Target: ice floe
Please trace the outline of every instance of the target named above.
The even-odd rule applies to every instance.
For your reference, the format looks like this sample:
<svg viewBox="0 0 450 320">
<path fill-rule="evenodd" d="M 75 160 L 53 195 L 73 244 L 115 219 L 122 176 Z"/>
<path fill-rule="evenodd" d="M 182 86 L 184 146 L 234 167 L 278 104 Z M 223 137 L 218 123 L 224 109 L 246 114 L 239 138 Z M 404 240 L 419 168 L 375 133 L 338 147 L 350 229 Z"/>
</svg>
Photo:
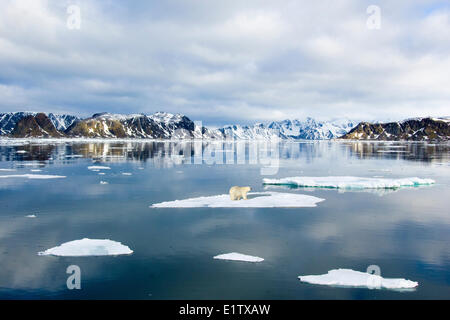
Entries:
<svg viewBox="0 0 450 320">
<path fill-rule="evenodd" d="M 105 185 L 107 185 L 109 183 L 105 181 L 100 181 L 100 184 Z"/>
<path fill-rule="evenodd" d="M 112 168 L 105 166 L 89 166 L 88 169 L 91 170 L 109 170 Z"/>
<path fill-rule="evenodd" d="M 133 173 L 123 172 L 122 175 L 129 176 L 133 175 L 131 174 Z"/>
<path fill-rule="evenodd" d="M 31 218 L 36 218 L 36 215 L 32 214 L 33 215 L 28 215 L 24 217 Z"/>
<path fill-rule="evenodd" d="M 365 272 L 361 272 L 350 269 L 333 269 L 326 274 L 318 275 L 313 275 L 299 276 L 300 281 L 313 284 L 335 286 L 361 287 L 393 289 L 410 289 L 418 286 L 418 282 L 413 281 L 400 278 L 384 278 L 379 275 L 370 274 Z"/>
<path fill-rule="evenodd" d="M 214 259 L 225 260 L 239 261 L 250 262 L 261 262 L 265 259 L 256 256 L 252 256 L 234 252 L 231 253 L 221 254 L 213 257 Z"/>
<path fill-rule="evenodd" d="M 263 183 L 267 185 L 283 185 L 303 187 L 328 188 L 355 189 L 394 189 L 402 187 L 413 187 L 425 185 L 430 185 L 435 183 L 435 181 L 431 179 L 423 179 L 415 177 L 395 179 L 385 178 L 355 177 L 351 176 L 330 176 L 326 177 L 291 177 L 279 179 L 269 179 L 267 178 L 263 179 Z"/>
<path fill-rule="evenodd" d="M 19 178 L 38 179 L 55 179 L 66 178 L 66 176 L 50 175 L 32 174 L 23 174 L 19 175 L 0 175 L 0 178 Z"/>
<path fill-rule="evenodd" d="M 48 249 L 42 252 L 38 252 L 38 255 L 70 256 L 94 256 L 117 255 L 130 254 L 134 252 L 129 247 L 118 242 L 107 239 L 93 239 L 83 238 L 85 239 L 71 241 L 64 243 L 59 246 Z"/>
<path fill-rule="evenodd" d="M 185 199 L 183 200 L 177 200 L 158 203 L 151 205 L 152 208 L 183 208 L 206 207 L 212 207 L 216 208 L 225 207 L 233 207 L 242 208 L 246 207 L 250 208 L 289 207 L 315 207 L 317 203 L 323 201 L 324 199 L 308 195 L 291 193 L 267 192 L 248 193 L 248 200 L 243 200 L 235 201 L 231 200 L 229 194 L 211 196 Z"/>
<path fill-rule="evenodd" d="M 65 158 L 82 158 L 83 156 L 84 155 L 80 155 L 74 154 L 76 155 L 65 155 Z"/>
<path fill-rule="evenodd" d="M 0 168 L 0 172 L 12 172 L 16 171 L 16 169 L 12 169 Z"/>
<path fill-rule="evenodd" d="M 32 169 L 29 171 L 34 172 L 42 172 L 42 170 L 40 169 Z"/>
</svg>

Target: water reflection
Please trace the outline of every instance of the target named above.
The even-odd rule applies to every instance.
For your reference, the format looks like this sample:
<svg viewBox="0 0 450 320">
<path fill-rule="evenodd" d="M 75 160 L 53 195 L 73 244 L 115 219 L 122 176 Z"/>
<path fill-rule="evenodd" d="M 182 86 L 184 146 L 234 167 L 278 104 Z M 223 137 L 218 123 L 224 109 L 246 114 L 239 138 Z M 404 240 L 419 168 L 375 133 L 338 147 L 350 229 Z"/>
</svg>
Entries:
<svg viewBox="0 0 450 320">
<path fill-rule="evenodd" d="M 435 144 L 421 143 L 359 142 L 340 142 L 328 141 L 306 142 L 264 141 L 195 141 L 107 142 L 91 142 L 33 143 L 33 142 L 17 145 L 0 145 L 0 161 L 35 161 L 42 162 L 58 160 L 69 161 L 76 158 L 89 158 L 95 161 L 146 161 L 150 159 L 156 164 L 162 166 L 191 163 L 196 164 L 257 164 L 265 161 L 272 165 L 274 160 L 301 159 L 309 163 L 318 158 L 331 158 L 335 157 L 351 159 L 394 159 L 442 164 L 448 163 L 450 159 L 450 143 Z"/>
</svg>

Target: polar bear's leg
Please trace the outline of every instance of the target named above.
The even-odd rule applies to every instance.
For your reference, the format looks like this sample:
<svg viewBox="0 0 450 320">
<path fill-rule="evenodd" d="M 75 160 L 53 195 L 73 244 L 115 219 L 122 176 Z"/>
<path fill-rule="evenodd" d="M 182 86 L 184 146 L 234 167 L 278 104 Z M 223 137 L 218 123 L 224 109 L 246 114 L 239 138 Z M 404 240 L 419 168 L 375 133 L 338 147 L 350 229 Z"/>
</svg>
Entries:
<svg viewBox="0 0 450 320">
<path fill-rule="evenodd" d="M 246 200 L 247 200 L 247 193 L 245 193 L 247 192 L 243 193 L 243 199 Z"/>
</svg>

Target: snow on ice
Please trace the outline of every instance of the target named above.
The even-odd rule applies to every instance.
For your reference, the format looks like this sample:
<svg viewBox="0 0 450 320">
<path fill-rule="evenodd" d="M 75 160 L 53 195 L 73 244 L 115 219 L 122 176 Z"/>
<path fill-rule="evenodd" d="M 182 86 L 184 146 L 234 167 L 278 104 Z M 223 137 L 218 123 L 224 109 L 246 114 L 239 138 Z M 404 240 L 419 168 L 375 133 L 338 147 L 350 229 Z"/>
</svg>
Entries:
<svg viewBox="0 0 450 320">
<path fill-rule="evenodd" d="M 59 246 L 48 249 L 42 252 L 38 252 L 38 255 L 70 256 L 94 256 L 117 255 L 130 254 L 134 252 L 129 247 L 124 245 L 119 242 L 114 241 L 107 239 L 93 239 L 83 238 L 85 239 L 71 241 L 64 243 Z"/>
<path fill-rule="evenodd" d="M 350 176 L 330 176 L 328 177 L 291 177 L 279 179 L 269 179 L 267 178 L 263 179 L 263 183 L 267 185 L 288 185 L 302 187 L 334 188 L 349 189 L 375 189 L 379 188 L 390 189 L 394 189 L 402 187 L 414 187 L 424 185 L 430 185 L 435 183 L 435 181 L 431 179 L 423 179 L 415 177 L 395 179 L 385 178 L 354 177 Z"/>
<path fill-rule="evenodd" d="M 224 260 L 240 261 L 249 262 L 261 262 L 265 259 L 259 257 L 242 254 L 240 253 L 233 252 L 231 253 L 223 254 L 212 257 L 215 259 Z"/>
<path fill-rule="evenodd" d="M 333 269 L 326 274 L 318 275 L 299 276 L 300 281 L 313 284 L 335 286 L 362 287 L 392 289 L 410 289 L 418 286 L 418 282 L 413 281 L 400 278 L 384 278 L 379 275 L 370 274 L 365 272 L 361 272 L 350 269 Z"/>
<path fill-rule="evenodd" d="M 323 201 L 324 199 L 308 195 L 290 193 L 268 192 L 261 192 L 257 193 L 248 193 L 248 200 L 243 200 L 235 201 L 231 200 L 229 194 L 210 196 L 163 202 L 154 204 L 149 207 L 154 208 L 183 208 L 206 207 L 213 207 L 217 208 L 221 207 L 256 208 L 283 207 L 315 207 L 317 203 Z"/>
</svg>

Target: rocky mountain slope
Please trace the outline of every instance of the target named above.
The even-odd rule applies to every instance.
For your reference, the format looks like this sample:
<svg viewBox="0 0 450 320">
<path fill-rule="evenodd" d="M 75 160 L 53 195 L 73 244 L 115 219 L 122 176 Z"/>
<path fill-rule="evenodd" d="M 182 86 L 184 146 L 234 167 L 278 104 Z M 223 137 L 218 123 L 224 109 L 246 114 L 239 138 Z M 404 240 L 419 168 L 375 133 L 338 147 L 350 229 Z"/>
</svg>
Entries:
<svg viewBox="0 0 450 320">
<path fill-rule="evenodd" d="M 341 139 L 366 140 L 381 140 L 396 141 L 400 140 L 417 141 L 440 140 L 449 140 L 450 136 L 450 118 L 431 118 L 426 118 L 408 119 L 400 122 L 378 123 L 361 122 L 357 126 L 341 137 Z"/>
<path fill-rule="evenodd" d="M 19 120 L 11 132 L 12 137 L 20 138 L 37 137 L 41 137 L 45 138 L 52 137 L 54 138 L 63 137 L 64 135 L 56 129 L 54 125 L 47 115 L 43 113 L 39 113 L 35 115 L 28 115 Z"/>
<path fill-rule="evenodd" d="M 11 134 L 13 130 L 16 126 L 20 120 L 30 116 L 34 117 L 39 113 L 33 112 L 13 112 L 8 113 L 0 113 L 0 135 L 6 135 Z M 45 114 L 52 123 L 56 130 L 61 132 L 67 129 L 72 123 L 81 119 L 78 117 L 70 115 L 62 115 L 50 113 L 49 114 Z"/>
</svg>

